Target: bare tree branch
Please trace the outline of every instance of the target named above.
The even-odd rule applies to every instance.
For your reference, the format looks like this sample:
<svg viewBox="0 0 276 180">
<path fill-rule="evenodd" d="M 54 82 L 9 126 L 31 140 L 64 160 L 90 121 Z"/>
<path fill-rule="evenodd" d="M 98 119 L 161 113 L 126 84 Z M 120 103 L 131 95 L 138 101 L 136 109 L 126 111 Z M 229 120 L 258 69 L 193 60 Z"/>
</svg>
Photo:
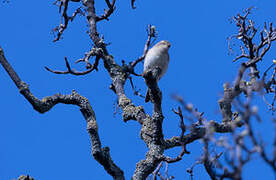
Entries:
<svg viewBox="0 0 276 180">
<path fill-rule="evenodd" d="M 67 74 L 80 75 L 84 75 L 89 73 L 93 71 L 94 70 L 98 71 L 98 66 L 100 59 L 100 58 L 102 55 L 102 50 L 99 48 L 92 48 L 92 50 L 90 52 L 86 53 L 84 58 L 83 59 L 79 59 L 74 63 L 85 62 L 86 64 L 86 71 L 77 71 L 73 69 L 71 69 L 70 65 L 67 59 L 67 57 L 65 57 L 65 61 L 67 69 L 67 71 L 65 71 L 53 70 L 47 67 L 45 67 L 45 69 L 53 73 L 58 74 Z M 95 61 L 93 65 L 90 64 L 89 59 L 93 56 L 95 56 Z"/>
<path fill-rule="evenodd" d="M 87 74 L 91 72 L 95 69 L 97 69 L 98 61 L 100 60 L 94 61 L 96 62 L 93 67 L 92 65 L 88 70 L 80 72 L 81 71 L 77 71 L 73 69 L 71 69 L 70 65 L 66 57 L 65 56 L 65 61 L 67 69 L 67 71 L 65 71 L 53 70 L 45 66 L 45 69 L 50 72 L 57 74 L 68 74 L 79 75 L 83 75 Z"/>
<path fill-rule="evenodd" d="M 126 65 L 124 60 L 120 66 L 116 61 L 114 57 L 108 52 L 107 45 L 97 29 L 97 23 L 103 20 L 107 20 L 114 13 L 116 0 L 104 0 L 108 8 L 102 15 L 96 15 L 95 0 L 83 0 L 84 12 L 80 8 L 75 11 L 71 17 L 67 15 L 69 2 L 80 2 L 80 0 L 57 0 L 56 3 L 59 3 L 59 11 L 61 14 L 61 24 L 55 29 L 58 33 L 55 41 L 59 40 L 68 25 L 69 21 L 73 21 L 77 14 L 81 14 L 86 17 L 89 27 L 89 35 L 94 44 L 90 51 L 84 55 L 84 57 L 74 62 L 77 63 L 82 62 L 86 63 L 86 71 L 79 71 L 72 69 L 66 57 L 65 60 L 67 70 L 63 71 L 53 70 L 45 67 L 48 71 L 58 74 L 63 74 L 84 75 L 98 69 L 99 60 L 102 60 L 105 68 L 109 75 L 111 80 L 111 84 L 110 88 L 116 95 L 118 99 L 118 105 L 121 109 L 124 123 L 130 120 L 136 120 L 141 126 L 140 136 L 147 146 L 148 150 L 145 159 L 141 160 L 137 163 L 132 179 L 137 180 L 145 179 L 152 173 L 153 179 L 157 179 L 157 175 L 161 179 L 168 180 L 174 178 L 168 176 L 168 163 L 173 163 L 182 160 L 183 156 L 190 153 L 186 148 L 187 145 L 201 139 L 203 142 L 203 153 L 201 159 L 195 162 L 187 171 L 193 179 L 193 168 L 198 164 L 203 164 L 211 179 L 222 179 L 227 178 L 240 180 L 243 166 L 251 160 L 251 155 L 258 150 L 262 159 L 276 171 L 276 136 L 274 142 L 274 154 L 272 158 L 265 152 L 265 148 L 261 140 L 257 139 L 252 127 L 251 121 L 252 117 L 260 119 L 250 106 L 250 101 L 253 93 L 264 89 L 269 93 L 274 93 L 274 98 L 270 106 L 274 108 L 274 103 L 276 99 L 276 83 L 275 78 L 276 72 L 276 68 L 267 82 L 266 80 L 269 71 L 275 64 L 271 65 L 265 72 L 260 82 L 257 65 L 263 58 L 270 49 L 272 42 L 276 40 L 276 30 L 270 22 L 269 27 L 265 23 L 263 29 L 260 33 L 260 43 L 256 44 L 254 40 L 258 34 L 253 21 L 248 18 L 251 12 L 252 8 L 245 9 L 244 15 L 237 14 L 233 19 L 238 29 L 238 34 L 231 37 L 235 37 L 243 43 L 240 47 L 241 54 L 232 61 L 236 62 L 242 58 L 246 60 L 240 67 L 234 84 L 224 83 L 224 96 L 218 101 L 222 116 L 222 122 L 220 123 L 203 117 L 204 112 L 200 112 L 191 104 L 185 102 L 180 96 L 172 96 L 182 105 L 176 110 L 172 110 L 180 117 L 180 128 L 181 132 L 179 136 L 175 136 L 169 139 L 164 139 L 163 130 L 162 93 L 157 83 L 156 78 L 160 72 L 158 68 L 142 73 L 147 86 L 150 90 L 151 101 L 153 106 L 153 111 L 152 116 L 145 113 L 143 106 L 136 106 L 129 97 L 125 94 L 125 83 L 129 79 L 134 92 L 138 94 L 133 84 L 131 75 L 142 76 L 135 73 L 134 69 L 138 63 L 143 61 L 152 43 L 156 38 L 156 30 L 154 26 L 149 25 L 147 29 L 147 38 L 142 56 Z M 102 147 L 98 132 L 96 118 L 93 110 L 87 99 L 74 91 L 68 95 L 57 94 L 39 99 L 32 94 L 27 84 L 23 82 L 9 64 L 5 57 L 2 49 L 0 49 L 0 61 L 3 66 L 22 94 L 32 105 L 35 110 L 41 113 L 47 112 L 58 103 L 71 104 L 78 106 L 87 122 L 87 130 L 90 136 L 92 147 L 92 155 L 105 169 L 114 179 L 125 179 L 123 171 L 113 162 L 108 147 Z M 218 154 L 211 151 L 210 146 L 211 143 L 224 148 L 230 153 L 230 157 L 225 160 L 228 166 L 223 166 L 219 161 L 222 152 Z M 233 145 L 229 145 L 227 142 L 218 140 L 213 137 L 213 133 L 230 133 L 233 138 Z M 164 155 L 164 151 L 178 146 L 182 146 L 181 152 L 173 158 Z M 244 142 L 244 137 L 249 137 L 254 147 L 250 149 Z M 160 173 L 160 169 L 164 160 L 166 162 L 165 177 Z M 245 103 L 240 102 L 238 98 L 242 93 L 246 95 L 247 100 Z M 233 112 L 232 105 L 238 102 L 242 108 L 236 108 L 239 112 Z M 236 132 L 237 127 L 243 127 L 245 130 L 240 133 Z M 135 8 L 134 4 L 136 0 L 131 0 L 131 7 Z M 248 81 L 245 74 L 248 70 L 250 78 Z M 190 125 L 189 123 L 184 124 L 184 118 L 190 120 Z M 90 64 L 91 57 L 95 57 L 94 63 Z M 220 172 L 215 171 L 215 165 L 217 165 Z M 188 115 L 183 115 L 182 108 Z M 245 156 L 241 155 L 245 152 Z"/>
<path fill-rule="evenodd" d="M 98 133 L 98 129 L 95 114 L 88 100 L 84 97 L 80 95 L 75 91 L 73 89 L 72 94 L 68 95 L 54 94 L 56 95 L 44 97 L 40 100 L 32 94 L 27 84 L 22 81 L 14 70 L 10 65 L 6 59 L 4 53 L 2 49 L 0 49 L 0 62 L 9 75 L 16 85 L 22 95 L 26 98 L 36 111 L 41 112 L 39 113 L 44 113 L 48 111 L 58 103 L 75 105 L 79 107 L 82 114 L 86 120 L 87 124 L 87 130 L 90 136 L 91 142 L 91 149 L 93 157 L 97 160 L 114 179 L 120 180 L 124 180 L 124 174 L 122 170 L 115 164 L 111 158 L 108 147 L 102 147 L 100 139 Z"/>
<path fill-rule="evenodd" d="M 54 42 L 59 41 L 65 29 L 67 28 L 69 21 L 73 21 L 74 19 L 77 15 L 78 14 L 84 15 L 84 12 L 79 8 L 75 11 L 71 17 L 67 15 L 68 5 L 70 0 L 57 0 L 54 4 L 56 4 L 61 3 L 57 6 L 59 6 L 59 13 L 61 13 L 61 19 L 62 19 L 59 26 L 53 29 L 54 32 L 57 32 L 56 38 L 52 41 Z M 81 0 L 71 0 L 71 1 L 75 2 L 79 2 Z M 62 6 L 63 8 L 62 14 L 61 12 Z"/>
<path fill-rule="evenodd" d="M 29 176 L 30 175 L 24 176 L 26 175 L 22 175 L 17 179 L 20 180 L 33 180 L 35 179 Z"/>
<path fill-rule="evenodd" d="M 156 36 L 156 31 L 155 26 L 149 25 L 148 26 L 147 31 L 148 37 L 144 47 L 143 55 L 136 60 L 130 63 L 131 69 L 133 69 L 137 64 L 143 60 L 144 60 L 145 57 L 148 51 L 150 46 L 156 39 L 157 35 Z M 153 42 L 151 42 L 151 39 L 154 38 Z"/>
<path fill-rule="evenodd" d="M 110 20 L 108 19 L 110 15 L 114 12 L 115 8 L 115 4 L 116 0 L 112 0 L 111 4 L 109 1 L 110 0 L 105 0 L 106 3 L 109 9 L 107 10 L 105 10 L 104 14 L 100 16 L 96 16 L 96 21 L 100 21 L 105 19 L 106 20 Z"/>
<path fill-rule="evenodd" d="M 136 0 L 131 0 L 131 5 L 134 10 L 136 8 L 134 4 Z"/>
</svg>

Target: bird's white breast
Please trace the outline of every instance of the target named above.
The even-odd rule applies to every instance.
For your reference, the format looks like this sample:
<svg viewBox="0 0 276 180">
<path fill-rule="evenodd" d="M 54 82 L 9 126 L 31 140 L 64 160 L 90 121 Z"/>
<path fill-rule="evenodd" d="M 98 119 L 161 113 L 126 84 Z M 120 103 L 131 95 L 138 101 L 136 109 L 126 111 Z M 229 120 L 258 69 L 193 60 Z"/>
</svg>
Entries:
<svg viewBox="0 0 276 180">
<path fill-rule="evenodd" d="M 157 67 L 159 67 L 161 69 L 161 73 L 159 78 L 158 80 L 165 74 L 168 68 L 169 58 L 168 51 L 161 48 L 158 48 L 154 47 L 150 49 L 146 55 L 144 62 L 144 72 L 154 68 Z"/>
</svg>

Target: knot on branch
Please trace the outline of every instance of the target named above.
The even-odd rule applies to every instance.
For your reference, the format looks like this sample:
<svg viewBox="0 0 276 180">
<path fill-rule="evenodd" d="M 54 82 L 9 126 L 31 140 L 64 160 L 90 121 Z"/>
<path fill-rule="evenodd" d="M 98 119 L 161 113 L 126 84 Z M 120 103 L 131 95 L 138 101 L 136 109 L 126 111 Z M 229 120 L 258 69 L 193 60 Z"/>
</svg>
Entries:
<svg viewBox="0 0 276 180">
<path fill-rule="evenodd" d="M 138 117 L 140 113 L 144 114 L 144 110 L 142 106 L 135 107 L 134 105 L 130 105 L 132 106 L 127 106 L 124 108 L 123 109 L 123 121 L 125 122 L 129 121 L 127 120 L 137 119 L 137 117 Z"/>
<path fill-rule="evenodd" d="M 86 63 L 86 69 L 92 69 L 98 71 L 98 66 L 100 58 L 101 56 L 102 58 L 103 53 L 103 49 L 94 47 L 88 52 L 86 53 L 85 54 L 84 58 L 81 58 L 75 61 L 75 63 L 84 62 Z M 94 56 L 96 57 L 95 60 L 94 64 L 92 65 L 89 60 L 89 59 Z"/>
<path fill-rule="evenodd" d="M 21 80 L 19 87 L 19 91 L 21 94 L 25 91 L 29 91 L 29 85 L 26 83 L 22 81 Z"/>
<path fill-rule="evenodd" d="M 122 67 L 123 71 L 127 74 L 128 77 L 131 73 L 132 74 L 136 76 L 141 76 L 141 75 L 134 72 L 134 67 L 132 62 L 129 62 L 129 64 L 126 64 L 124 60 L 122 60 Z"/>
</svg>

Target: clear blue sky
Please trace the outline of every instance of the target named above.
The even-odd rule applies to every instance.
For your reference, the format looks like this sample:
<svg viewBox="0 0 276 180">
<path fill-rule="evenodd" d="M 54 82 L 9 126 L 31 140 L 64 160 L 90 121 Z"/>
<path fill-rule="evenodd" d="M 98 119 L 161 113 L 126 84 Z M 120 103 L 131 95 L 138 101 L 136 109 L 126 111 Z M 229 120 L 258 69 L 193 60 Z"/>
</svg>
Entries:
<svg viewBox="0 0 276 180">
<path fill-rule="evenodd" d="M 182 96 L 186 101 L 191 102 L 210 119 L 221 121 L 217 102 L 223 90 L 222 86 L 224 82 L 232 82 L 236 75 L 238 64 L 232 63 L 233 56 L 227 56 L 227 37 L 236 32 L 235 25 L 230 23 L 228 19 L 247 7 L 256 6 L 254 17 L 260 28 L 264 21 L 276 22 L 275 8 L 276 4 L 274 0 L 242 0 L 223 1 L 219 0 L 207 1 L 203 0 L 187 1 L 137 0 L 137 10 L 131 9 L 129 0 L 117 2 L 115 13 L 111 16 L 109 22 L 100 22 L 98 26 L 99 32 L 104 34 L 106 42 L 110 42 L 109 51 L 119 63 L 124 58 L 127 62 L 141 56 L 146 38 L 146 24 L 154 24 L 157 28 L 160 40 L 165 39 L 170 41 L 172 45 L 170 52 L 171 59 L 168 71 L 164 78 L 160 81 L 160 87 L 163 91 L 164 129 L 165 138 L 180 134 L 178 119 L 171 110 L 179 105 L 170 97 L 174 92 Z M 1 25 L 0 32 L 1 40 L 0 44 L 4 50 L 7 58 L 23 80 L 29 84 L 32 92 L 39 98 L 57 93 L 69 94 L 73 89 L 88 98 L 96 114 L 102 145 L 110 147 L 113 160 L 124 170 L 127 180 L 131 177 L 137 162 L 145 157 L 146 150 L 145 145 L 139 137 L 140 125 L 136 122 L 122 123 L 121 113 L 114 116 L 116 97 L 109 87 L 111 82 L 102 64 L 99 65 L 99 72 L 93 72 L 85 76 L 61 75 L 52 74 L 44 70 L 44 66 L 60 70 L 65 69 L 64 56 L 67 56 L 70 62 L 82 57 L 92 44 L 86 33 L 87 29 L 85 17 L 77 17 L 65 32 L 61 41 L 55 43 L 51 42 L 54 38 L 50 31 L 60 22 L 57 6 L 52 5 L 52 1 L 21 1 L 11 0 L 11 3 L 0 3 L 0 15 Z M 15 178 L 22 174 L 29 174 L 38 180 L 61 179 L 112 179 L 91 156 L 89 137 L 86 131 L 86 123 L 77 107 L 69 105 L 59 104 L 46 114 L 40 114 L 32 109 L 31 105 L 21 96 L 15 86 L 1 66 L 0 69 L 1 98 L 0 105 L 0 180 L 6 180 Z M 169 174 L 174 176 L 178 179 L 188 178 L 186 171 L 201 154 L 201 143 L 196 143 L 187 147 L 192 154 L 185 156 L 182 161 L 169 166 Z M 251 165 L 245 167 L 246 179 L 272 179 L 273 175 L 269 168 L 256 156 Z M 195 167 L 195 179 L 208 179 L 202 167 Z M 145 94 L 146 88 L 142 78 L 134 78 L 134 82 Z M 262 68 L 268 67 L 275 52 L 273 46 L 270 55 L 266 57 Z M 128 94 L 136 104 L 144 105 L 142 98 L 134 97 L 129 90 Z M 105 7 L 103 1 L 96 1 L 97 12 L 102 12 Z M 180 148 L 165 153 L 174 156 L 179 152 Z M 151 113 L 151 104 L 145 104 L 146 111 Z M 85 69 L 80 65 L 72 65 L 78 69 Z M 263 129 L 271 129 L 267 122 Z M 136 71 L 141 72 L 142 64 Z M 131 86 L 127 82 L 126 89 Z M 73 7 L 78 8 L 76 2 Z"/>
</svg>

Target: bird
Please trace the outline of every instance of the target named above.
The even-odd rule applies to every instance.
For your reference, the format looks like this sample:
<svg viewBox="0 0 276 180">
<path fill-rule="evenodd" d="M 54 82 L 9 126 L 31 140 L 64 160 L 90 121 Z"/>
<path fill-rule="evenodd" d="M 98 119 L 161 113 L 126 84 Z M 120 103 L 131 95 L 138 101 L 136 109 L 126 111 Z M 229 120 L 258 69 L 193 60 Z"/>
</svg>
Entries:
<svg viewBox="0 0 276 180">
<path fill-rule="evenodd" d="M 170 42 L 166 41 L 167 40 L 162 40 L 154 45 L 151 49 L 149 49 L 145 56 L 144 63 L 144 67 L 143 74 L 145 74 L 147 72 L 156 68 L 159 68 L 160 72 L 157 76 L 156 79 L 157 82 L 163 77 L 166 72 L 168 68 L 169 60 L 169 55 L 168 51 L 171 45 Z M 145 101 L 146 102 L 148 102 L 150 100 L 149 89 L 148 89 L 146 94 Z"/>
</svg>

